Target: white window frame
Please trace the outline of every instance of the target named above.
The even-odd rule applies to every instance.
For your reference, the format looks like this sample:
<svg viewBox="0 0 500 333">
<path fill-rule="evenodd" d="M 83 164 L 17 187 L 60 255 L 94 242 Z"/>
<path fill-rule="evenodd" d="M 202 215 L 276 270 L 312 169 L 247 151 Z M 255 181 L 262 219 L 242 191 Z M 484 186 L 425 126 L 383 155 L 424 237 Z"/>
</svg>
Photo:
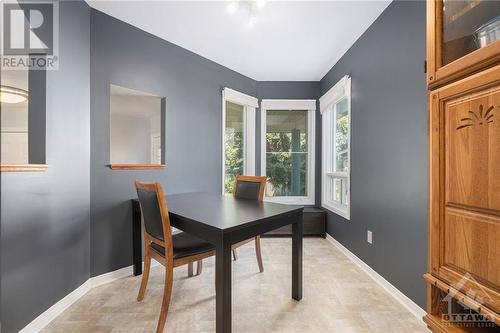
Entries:
<svg viewBox="0 0 500 333">
<path fill-rule="evenodd" d="M 267 152 L 266 137 L 267 126 L 266 119 L 268 110 L 283 110 L 308 111 L 308 173 L 307 196 L 296 196 L 264 197 L 265 201 L 293 204 L 311 205 L 315 204 L 315 128 L 316 100 L 289 100 L 263 99 L 261 103 L 261 175 L 266 176 L 266 156 Z"/>
<path fill-rule="evenodd" d="M 341 80 L 334 85 L 331 89 L 320 98 L 320 111 L 322 115 L 322 199 L 321 205 L 325 208 L 349 220 L 350 220 L 351 192 L 351 127 L 352 123 L 351 112 L 351 78 L 345 75 Z M 328 172 L 328 163 L 336 163 L 330 158 L 335 149 L 334 144 L 330 146 L 332 139 L 335 135 L 335 127 L 332 122 L 326 122 L 324 115 L 327 112 L 331 112 L 333 117 L 335 117 L 335 105 L 344 98 L 347 98 L 348 104 L 348 116 L 349 120 L 348 137 L 347 158 L 348 172 Z M 333 200 L 327 200 L 329 187 L 327 183 L 329 178 L 340 179 L 347 179 L 347 205 L 343 205 Z"/>
<path fill-rule="evenodd" d="M 226 117 L 226 103 L 227 101 L 244 106 L 244 175 L 255 175 L 255 127 L 256 109 L 258 106 L 258 99 L 232 89 L 225 87 L 222 92 L 222 162 L 222 185 L 221 190 L 223 195 L 225 188 L 225 139 Z"/>
</svg>

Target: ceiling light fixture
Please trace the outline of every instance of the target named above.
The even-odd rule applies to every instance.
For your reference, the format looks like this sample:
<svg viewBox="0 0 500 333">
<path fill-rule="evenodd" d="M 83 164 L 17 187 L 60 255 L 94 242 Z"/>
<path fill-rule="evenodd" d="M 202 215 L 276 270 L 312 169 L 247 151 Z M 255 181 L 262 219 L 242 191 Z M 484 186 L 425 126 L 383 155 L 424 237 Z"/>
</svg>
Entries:
<svg viewBox="0 0 500 333">
<path fill-rule="evenodd" d="M 257 5 L 257 8 L 262 9 L 260 8 L 266 7 L 264 6 L 268 3 L 267 2 L 266 0 L 258 0 L 256 1 Z"/>
<path fill-rule="evenodd" d="M 28 98 L 28 91 L 22 89 L 9 86 L 1 85 L 0 88 L 0 102 L 2 103 L 6 103 L 11 104 L 20 103 L 26 101 Z"/>
<path fill-rule="evenodd" d="M 226 10 L 232 15 L 238 13 L 240 17 L 244 16 L 248 16 L 248 27 L 250 28 L 254 26 L 257 19 L 257 12 L 265 6 L 268 0 L 232 0 L 227 3 Z"/>
<path fill-rule="evenodd" d="M 233 14 L 238 10 L 239 5 L 238 1 L 234 0 L 231 0 L 227 5 L 227 9 L 228 13 Z"/>
</svg>

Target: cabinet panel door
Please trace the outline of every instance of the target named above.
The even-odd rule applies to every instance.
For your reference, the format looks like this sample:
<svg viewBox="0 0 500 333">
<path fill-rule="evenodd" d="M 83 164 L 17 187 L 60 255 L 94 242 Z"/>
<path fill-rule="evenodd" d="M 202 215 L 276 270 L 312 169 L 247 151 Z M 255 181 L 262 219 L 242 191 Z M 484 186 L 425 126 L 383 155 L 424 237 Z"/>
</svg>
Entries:
<svg viewBox="0 0 500 333">
<path fill-rule="evenodd" d="M 500 311 L 500 65 L 462 80 L 438 89 L 431 93 L 430 114 L 430 161 L 431 165 L 430 239 L 430 264 L 432 273 L 464 293 L 476 295 L 481 302 L 496 311 Z"/>
<path fill-rule="evenodd" d="M 500 211 L 500 85 L 496 85 L 491 88 L 444 102 L 445 137 L 444 141 L 445 149 L 445 159 L 446 205 L 465 206 L 482 210 Z"/>
<path fill-rule="evenodd" d="M 475 279 L 493 289 L 500 284 L 500 218 L 476 213 L 471 213 L 461 209 L 447 208 L 445 214 L 444 237 L 444 258 L 443 265 L 462 273 L 468 273 Z"/>
</svg>

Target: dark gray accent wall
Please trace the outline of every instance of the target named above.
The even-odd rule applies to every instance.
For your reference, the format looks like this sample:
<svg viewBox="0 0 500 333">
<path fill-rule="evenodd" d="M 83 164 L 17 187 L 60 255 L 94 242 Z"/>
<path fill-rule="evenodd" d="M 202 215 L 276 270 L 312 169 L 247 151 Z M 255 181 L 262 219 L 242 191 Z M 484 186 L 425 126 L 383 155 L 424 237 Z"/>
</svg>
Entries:
<svg viewBox="0 0 500 333">
<path fill-rule="evenodd" d="M 336 214 L 329 213 L 327 231 L 331 235 L 424 309 L 426 297 L 425 286 L 422 275 L 426 270 L 427 244 L 427 170 L 428 166 L 427 147 L 427 121 L 426 84 L 424 71 L 425 49 L 425 1 L 394 1 L 320 82 L 322 95 L 347 73 L 352 76 L 351 220 L 347 221 Z M 373 246 L 367 243 L 367 230 L 373 231 Z"/>
<path fill-rule="evenodd" d="M 222 185 L 222 88 L 226 86 L 253 96 L 257 93 L 257 82 L 211 61 L 93 9 L 91 15 L 91 232 L 91 275 L 94 276 L 128 266 L 132 264 L 132 213 L 129 199 L 136 196 L 133 180 L 161 181 L 167 194 L 194 191 L 220 192 Z M 109 159 L 109 87 L 110 83 L 166 97 L 166 169 L 142 171 L 138 170 L 119 171 L 108 169 Z"/>
<path fill-rule="evenodd" d="M 89 169 L 90 157 L 90 26 L 90 9 L 85 2 L 60 2 L 60 39 L 59 70 L 47 72 L 46 143 L 46 159 L 49 169 L 45 172 L 1 173 L 1 225 L 0 248 L 1 330 L 6 333 L 17 332 L 44 311 L 79 286 L 89 278 L 90 268 L 89 248 L 90 242 L 90 173 Z"/>
</svg>

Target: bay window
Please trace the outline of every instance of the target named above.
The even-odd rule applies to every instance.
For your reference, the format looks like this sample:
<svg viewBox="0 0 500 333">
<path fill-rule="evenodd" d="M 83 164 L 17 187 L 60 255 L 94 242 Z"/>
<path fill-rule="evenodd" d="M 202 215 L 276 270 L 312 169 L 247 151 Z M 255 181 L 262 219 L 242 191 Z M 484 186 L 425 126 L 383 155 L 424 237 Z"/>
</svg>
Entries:
<svg viewBox="0 0 500 333">
<path fill-rule="evenodd" d="M 351 103 L 350 99 L 351 91 L 351 77 L 345 76 L 324 95 L 320 99 L 320 109 L 322 116 L 322 206 L 349 220 L 350 218 L 350 135 Z"/>
</svg>

